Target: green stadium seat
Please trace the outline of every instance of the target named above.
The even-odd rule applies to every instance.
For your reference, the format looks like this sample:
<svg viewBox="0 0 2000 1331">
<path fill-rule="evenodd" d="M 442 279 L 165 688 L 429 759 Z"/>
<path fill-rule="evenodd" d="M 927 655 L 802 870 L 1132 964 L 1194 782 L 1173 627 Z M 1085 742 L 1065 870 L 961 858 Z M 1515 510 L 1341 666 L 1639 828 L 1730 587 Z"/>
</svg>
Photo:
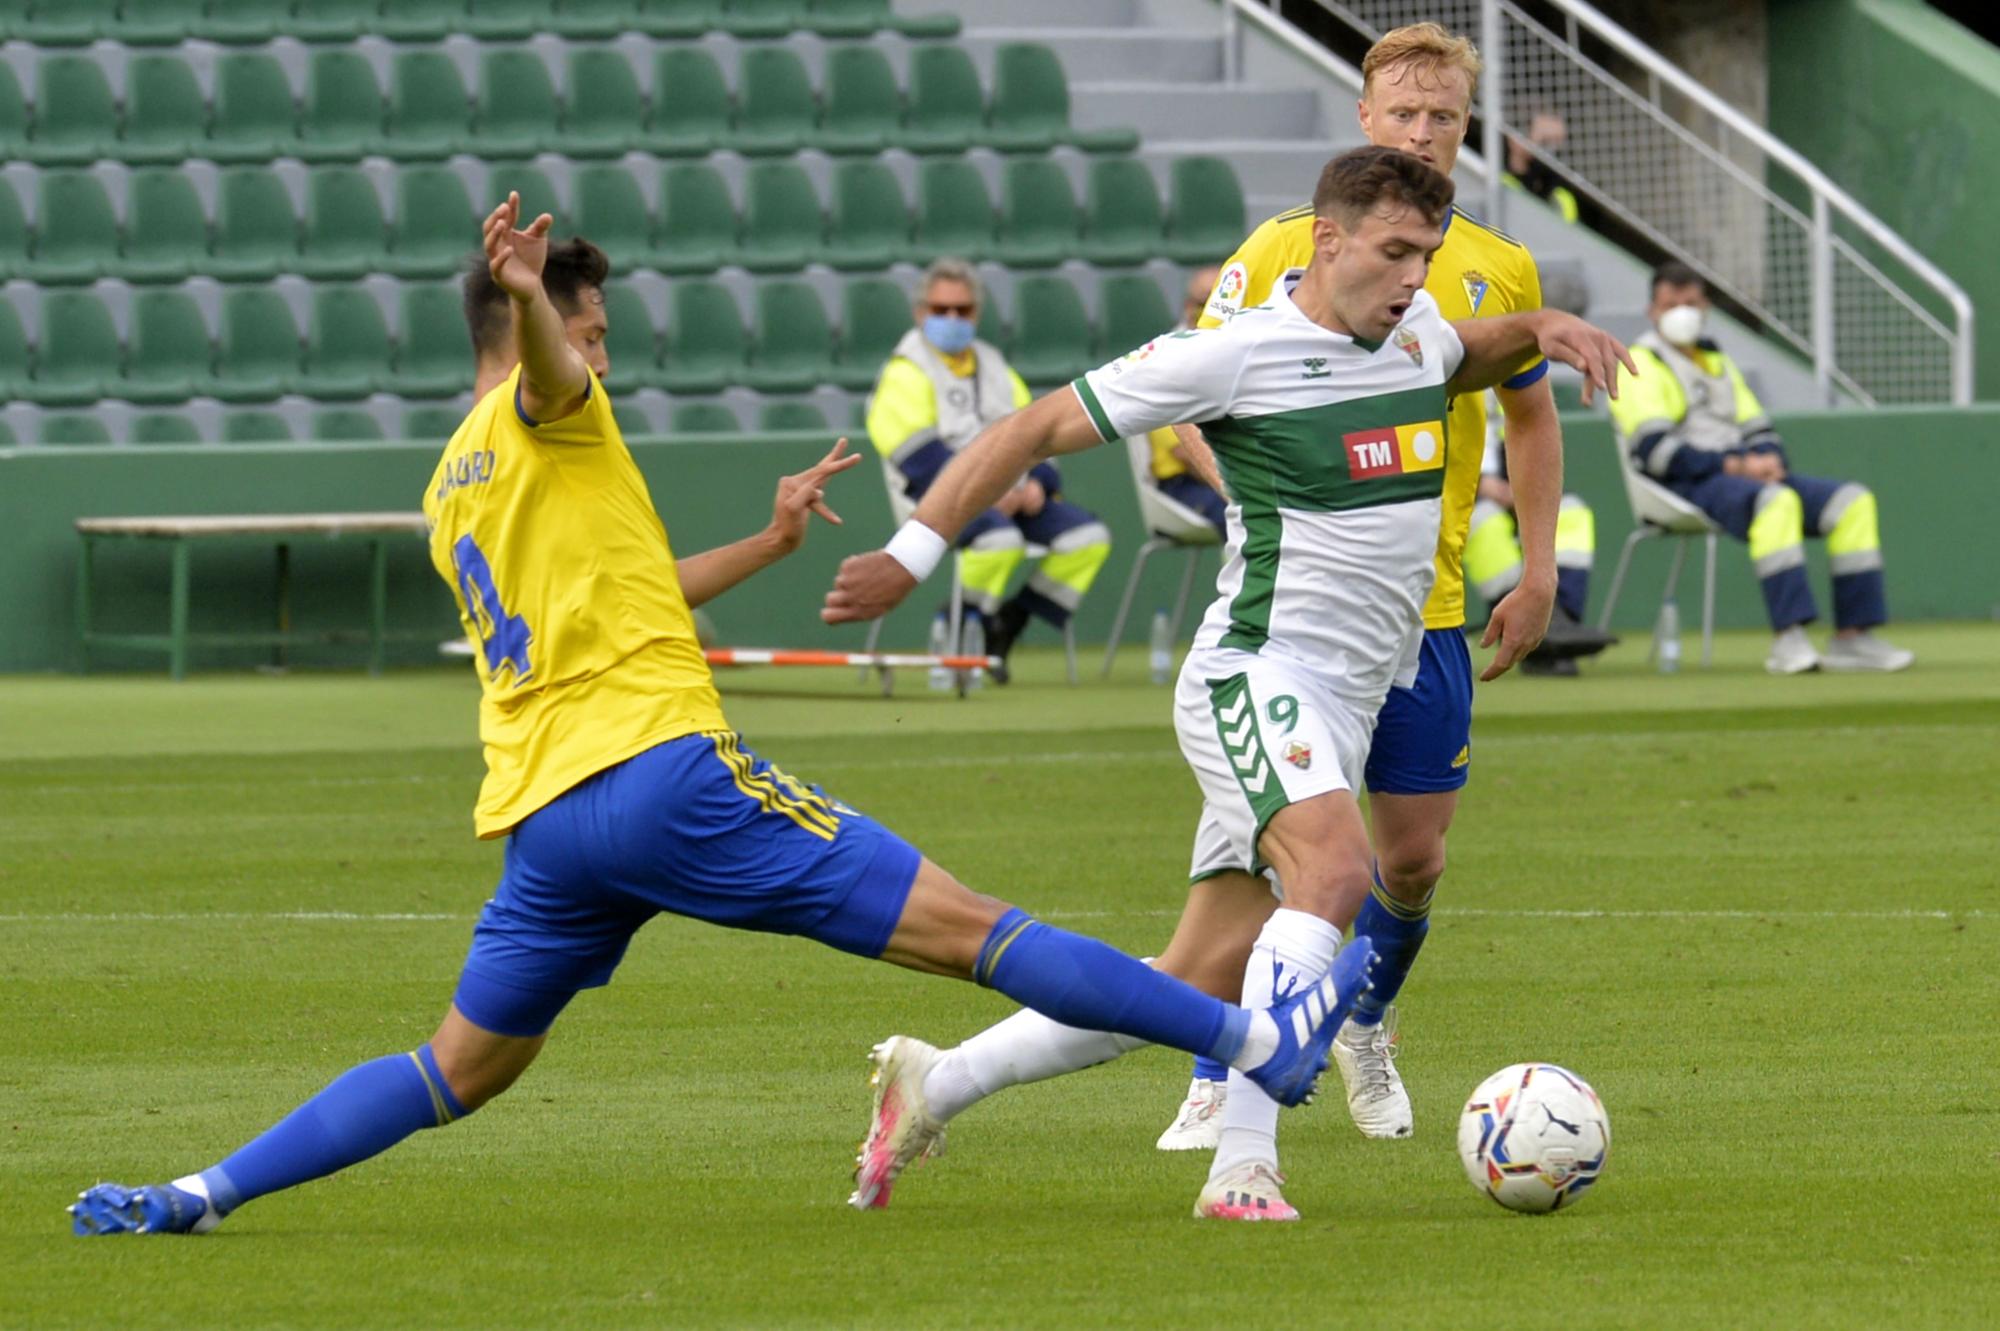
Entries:
<svg viewBox="0 0 2000 1331">
<path fill-rule="evenodd" d="M 1059 163 L 1047 157 L 1008 160 L 1004 169 L 1000 225 L 996 252 L 1001 262 L 1018 267 L 1048 267 L 1074 255 L 1079 251 L 1079 214 L 1067 174 Z"/>
<path fill-rule="evenodd" d="M 286 33 L 308 42 L 350 42 L 371 28 L 381 0 L 295 0 L 291 16 L 282 23 Z"/>
<path fill-rule="evenodd" d="M 464 183 L 452 169 L 441 166 L 406 167 L 398 176 L 395 216 L 388 254 L 382 270 L 407 278 L 439 278 L 453 275 L 465 255 L 478 244 L 479 221 Z"/>
<path fill-rule="evenodd" d="M 537 53 L 531 50 L 486 51 L 480 62 L 480 97 L 469 147 L 484 157 L 525 157 L 544 150 L 562 151 L 564 139 L 559 129 L 561 108 L 549 70 Z"/>
<path fill-rule="evenodd" d="M 520 194 L 520 215 L 525 225 L 545 212 L 553 218 L 555 235 L 567 234 L 570 230 L 567 215 L 552 181 L 544 170 L 527 161 L 490 161 L 486 189 L 492 200 L 486 207 L 497 205 L 510 191 Z M 474 246 L 469 243 L 463 247 L 468 251 Z"/>
<path fill-rule="evenodd" d="M 31 376 L 32 360 L 28 341 L 17 310 L 12 301 L 0 299 L 0 390 L 9 400 L 26 397 Z"/>
<path fill-rule="evenodd" d="M 288 36 L 293 31 L 284 9 L 265 0 L 208 0 L 205 15 L 193 30 L 193 35 L 225 45 L 247 45 L 264 43 L 277 34 L 281 25 Z"/>
<path fill-rule="evenodd" d="M 575 233 L 588 238 L 612 256 L 621 268 L 639 268 L 653 265 L 654 235 L 653 224 L 637 181 L 623 166 L 599 164 L 580 168 L 573 177 L 574 205 L 571 216 Z"/>
<path fill-rule="evenodd" d="M 1013 344 L 1011 331 L 1004 321 L 997 301 L 989 294 L 981 308 L 975 331 L 976 338 L 1011 354 Z"/>
<path fill-rule="evenodd" d="M 1056 143 L 1068 143 L 1092 152 L 1129 152 L 1138 146 L 1138 135 L 1130 129 L 1078 130 L 1069 125 L 1070 103 L 1067 80 L 1056 52 L 1038 43 L 1008 43 L 995 52 L 994 81 L 988 125 L 980 141 L 1004 151 L 1040 151 Z"/>
<path fill-rule="evenodd" d="M 657 52 L 654 67 L 652 111 L 643 144 L 650 151 L 669 156 L 705 155 L 728 138 L 730 131 L 731 101 L 718 64 L 704 50 L 670 47 Z"/>
<path fill-rule="evenodd" d="M 360 408 L 335 408 L 316 412 L 312 418 L 310 436 L 314 441 L 329 442 L 370 442 L 383 440 L 385 435 L 381 424 L 371 412 Z"/>
<path fill-rule="evenodd" d="M 297 110 L 289 81 L 277 59 L 261 53 L 235 52 L 223 56 L 217 63 L 214 113 L 204 154 L 222 163 L 263 162 L 294 151 L 298 143 Z"/>
<path fill-rule="evenodd" d="M 298 155 L 311 163 L 358 161 L 384 134 L 385 101 L 368 58 L 351 50 L 321 50 L 314 53 L 309 65 Z"/>
<path fill-rule="evenodd" d="M 358 167 L 330 166 L 314 170 L 309 177 L 304 235 L 296 271 L 314 280 L 355 280 L 375 270 L 387 248 L 386 225 L 379 196 L 371 178 Z"/>
<path fill-rule="evenodd" d="M 1245 234 L 1243 195 L 1234 170 L 1224 158 L 1197 156 L 1176 159 L 1170 167 L 1171 197 L 1167 219 L 1166 254 L 1184 265 L 1222 263 L 1240 244 Z"/>
<path fill-rule="evenodd" d="M 742 382 L 764 393 L 803 392 L 830 379 L 834 339 L 822 303 L 812 286 L 799 280 L 764 283 L 756 293 L 756 344 L 751 362 L 743 372 Z"/>
<path fill-rule="evenodd" d="M 896 343 L 912 326 L 909 295 L 895 282 L 880 277 L 848 281 L 842 294 L 842 337 L 829 380 L 846 390 L 857 391 L 871 389 Z"/>
<path fill-rule="evenodd" d="M 722 0 L 640 0 L 635 21 L 640 30 L 653 37 L 684 38 L 698 37 L 721 24 Z"/>
<path fill-rule="evenodd" d="M 26 98 L 19 80 L 11 64 L 0 60 L 0 152 L 9 160 L 25 158 L 31 123 Z"/>
<path fill-rule="evenodd" d="M 34 122 L 30 139 L 24 146 L 27 160 L 46 166 L 84 165 L 114 152 L 119 119 L 109 80 L 93 55 L 46 55 L 38 64 Z"/>
<path fill-rule="evenodd" d="M 737 381 L 746 357 L 747 338 L 739 309 L 728 289 L 713 281 L 696 279 L 676 283 L 671 291 L 672 318 L 663 349 L 661 384 L 676 394 L 717 392 Z"/>
<path fill-rule="evenodd" d="M 373 30 L 377 34 L 399 43 L 435 42 L 444 38 L 463 15 L 466 6 L 462 0 L 380 0 L 380 11 Z"/>
<path fill-rule="evenodd" d="M 10 35 L 38 46 L 82 46 L 108 34 L 116 27 L 117 13 L 121 0 L 35 0 L 25 21 L 10 25 Z"/>
<path fill-rule="evenodd" d="M 224 281 L 266 281 L 296 264 L 299 243 L 298 222 L 283 182 L 267 169 L 235 166 L 220 173 L 215 232 L 212 254 L 198 263 L 204 273 Z"/>
<path fill-rule="evenodd" d="M 434 441 L 440 444 L 448 440 L 465 418 L 466 411 L 454 403 L 410 407 L 405 411 L 400 432 L 401 438 L 420 441 Z"/>
<path fill-rule="evenodd" d="M 652 437 L 659 433 L 649 417 L 636 403 L 620 402 L 613 405 L 613 416 L 622 436 L 627 439 Z"/>
<path fill-rule="evenodd" d="M 964 151 L 985 131 L 985 105 L 977 73 L 967 52 L 955 45 L 938 44 L 915 47 L 910 56 L 907 116 L 899 138 L 900 145 L 916 153 L 956 153 Z"/>
<path fill-rule="evenodd" d="M 892 12 L 889 0 L 811 0 L 811 10 L 807 17 L 807 26 L 820 35 L 834 37 L 867 36 L 879 31 L 894 31 L 910 37 L 937 38 L 956 36 L 960 28 L 958 16 L 949 14 L 906 16 Z"/>
<path fill-rule="evenodd" d="M 324 286 L 314 290 L 311 322 L 302 375 L 294 389 L 312 398 L 335 401 L 361 399 L 376 391 L 379 382 L 389 378 L 388 368 L 392 361 L 391 339 L 379 303 L 364 286 Z"/>
<path fill-rule="evenodd" d="M 139 293 L 133 300 L 129 352 L 123 381 L 106 386 L 113 395 L 142 404 L 168 404 L 186 401 L 208 383 L 213 374 L 214 349 L 202 312 L 192 297 L 179 291 L 152 290 Z"/>
<path fill-rule="evenodd" d="M 442 50 L 401 51 L 393 61 L 385 135 L 370 149 L 399 161 L 439 160 L 460 149 L 468 141 L 472 106 L 456 62 Z"/>
<path fill-rule="evenodd" d="M 200 24 L 205 10 L 205 0 L 121 0 L 119 20 L 114 31 L 105 33 L 128 45 L 154 46 L 179 44 L 187 39 Z"/>
<path fill-rule="evenodd" d="M 991 199 L 979 170 L 968 161 L 954 158 L 924 162 L 919 168 L 915 256 L 920 263 L 947 256 L 974 259 L 986 257 L 994 248 L 995 218 Z"/>
<path fill-rule="evenodd" d="M 1092 338 L 1089 321 L 1073 283 L 1055 276 L 1031 276 L 1016 284 L 1014 343 L 1009 359 L 1017 373 L 1031 385 L 1049 385 L 1068 381 L 1090 367 Z"/>
<path fill-rule="evenodd" d="M 824 412 L 813 403 L 801 401 L 778 401 L 767 403 L 761 408 L 758 419 L 758 430 L 766 432 L 799 431 L 826 432 L 830 429 Z"/>
<path fill-rule="evenodd" d="M 228 444 L 257 444 L 290 443 L 295 439 L 290 424 L 282 414 L 270 411 L 243 411 L 231 413 L 223 419 L 222 442 Z"/>
<path fill-rule="evenodd" d="M 0 177 L 0 281 L 26 270 L 33 240 L 23 207 L 10 182 Z"/>
<path fill-rule="evenodd" d="M 819 198 L 804 170 L 792 161 L 756 163 L 750 167 L 746 177 L 743 242 L 737 260 L 754 272 L 795 271 L 817 257 L 824 243 L 825 224 Z"/>
<path fill-rule="evenodd" d="M 887 58 L 881 50 L 867 45 L 841 45 L 827 51 L 824 84 L 825 99 L 824 122 L 813 144 L 832 153 L 875 153 L 898 140 L 902 123 L 902 96 Z"/>
<path fill-rule="evenodd" d="M 151 412 L 135 417 L 130 427 L 129 442 L 135 445 L 177 445 L 198 444 L 203 442 L 200 427 L 192 417 L 179 412 Z"/>
<path fill-rule="evenodd" d="M 135 172 L 128 182 L 127 213 L 123 254 L 115 271 L 133 284 L 178 282 L 202 267 L 209 248 L 208 227 L 192 180 L 180 169 L 156 167 Z"/>
<path fill-rule="evenodd" d="M 548 0 L 466 0 L 464 17 L 454 23 L 457 30 L 483 41 L 520 41 L 534 35 L 547 17 Z"/>
<path fill-rule="evenodd" d="M 461 292 L 456 282 L 402 283 L 399 292 L 399 328 L 393 372 L 382 385 L 388 391 L 410 398 L 442 398 L 472 387 L 472 348 L 463 315 Z"/>
<path fill-rule="evenodd" d="M 663 271 L 676 274 L 710 272 L 736 255 L 739 233 L 738 218 L 725 183 L 717 171 L 703 163 L 674 164 L 662 172 L 659 234 L 652 262 Z"/>
<path fill-rule="evenodd" d="M 1170 331 L 1178 319 L 1158 284 L 1150 275 L 1124 274 L 1105 277 L 1100 288 L 1100 324 L 1093 358 L 1101 363 L 1138 348 Z"/>
<path fill-rule="evenodd" d="M 119 343 L 109 312 L 93 292 L 64 290 L 46 293 L 42 304 L 40 337 L 35 366 L 35 379 L 22 395 L 28 400 L 45 406 L 80 406 L 93 404 L 104 396 L 106 381 L 118 378 L 123 364 Z"/>
<path fill-rule="evenodd" d="M 742 432 L 741 422 L 732 407 L 720 402 L 688 402 L 675 405 L 670 415 L 670 433 L 677 435 L 688 434 L 733 434 Z"/>
<path fill-rule="evenodd" d="M 604 291 L 607 326 L 606 350 L 611 366 L 609 384 L 620 393 L 638 388 L 659 386 L 662 380 L 659 362 L 659 337 L 653 325 L 647 304 L 637 291 L 623 283 L 613 283 Z"/>
<path fill-rule="evenodd" d="M 606 39 L 638 26 L 637 22 L 640 0 L 556 0 L 552 13 L 547 16 L 546 25 L 549 30 L 571 40 Z M 572 81 L 571 87 L 573 92 L 576 86 Z"/>
<path fill-rule="evenodd" d="M 571 50 L 567 68 L 568 103 L 565 110 L 559 150 L 570 158 L 614 157 L 644 143 L 645 103 L 633 67 L 621 50 L 605 48 Z"/>
<path fill-rule="evenodd" d="M 728 146 L 748 155 L 791 154 L 813 137 L 818 112 L 811 84 L 801 58 L 788 47 L 756 45 L 744 49 L 739 68 L 737 122 Z"/>
<path fill-rule="evenodd" d="M 1087 185 L 1087 214 L 1081 255 L 1093 264 L 1111 266 L 1139 264 L 1161 249 L 1164 229 L 1163 210 L 1152 172 L 1144 162 L 1130 157 L 1096 159 L 1091 165 Z"/>
<path fill-rule="evenodd" d="M 32 280 L 51 285 L 87 283 L 103 275 L 119 251 L 119 229 L 108 193 L 97 176 L 85 170 L 52 170 L 41 173 L 38 184 L 36 252 L 23 274 Z"/>
<path fill-rule="evenodd" d="M 127 163 L 174 163 L 203 151 L 207 134 L 207 107 L 191 67 L 179 55 L 153 55 L 139 56 L 128 64 L 123 135 L 117 146 L 118 156 Z"/>
<path fill-rule="evenodd" d="M 279 292 L 267 287 L 234 289 L 225 293 L 221 309 L 221 333 L 216 376 L 207 393 L 231 403 L 270 401 L 286 392 L 300 371 L 301 347 L 298 330 L 289 306 Z"/>
<path fill-rule="evenodd" d="M 806 0 L 724 0 L 721 16 L 722 26 L 733 35 L 742 38 L 781 37 L 805 25 L 808 6 Z"/>
<path fill-rule="evenodd" d="M 104 421 L 96 413 L 78 412 L 42 417 L 38 429 L 38 443 L 52 446 L 76 446 L 103 445 L 112 443 L 110 432 Z"/>
<path fill-rule="evenodd" d="M 832 183 L 831 220 L 825 258 L 833 267 L 845 270 L 880 270 L 906 257 L 910 242 L 912 219 L 895 174 L 880 161 L 847 162 L 837 168 Z"/>
</svg>

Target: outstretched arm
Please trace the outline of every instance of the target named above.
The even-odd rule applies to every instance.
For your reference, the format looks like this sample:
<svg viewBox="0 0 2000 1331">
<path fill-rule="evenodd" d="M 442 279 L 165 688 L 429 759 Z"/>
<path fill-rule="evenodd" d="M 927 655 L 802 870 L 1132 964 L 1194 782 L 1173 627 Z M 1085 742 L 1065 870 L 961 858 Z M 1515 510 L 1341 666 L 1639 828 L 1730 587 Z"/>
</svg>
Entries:
<svg viewBox="0 0 2000 1331">
<path fill-rule="evenodd" d="M 820 615 L 827 624 L 875 619 L 893 609 L 943 557 L 953 539 L 975 516 L 992 506 L 1035 464 L 1057 455 L 1085 450 L 1103 441 L 1074 390 L 1065 386 L 986 428 L 945 467 L 925 493 L 913 516 L 887 549 L 849 557 L 842 565 Z"/>
<path fill-rule="evenodd" d="M 511 298 L 513 324 L 522 368 L 519 407 L 536 423 L 564 419 L 580 408 L 589 388 L 589 372 L 583 360 L 567 342 L 562 314 L 554 307 L 541 283 L 553 218 L 544 213 L 519 230 L 520 195 L 511 191 L 506 201 L 490 212 L 483 226 L 483 245 L 493 279 Z"/>
<path fill-rule="evenodd" d="M 1569 366 L 1585 376 L 1581 402 L 1587 406 L 1598 388 L 1616 397 L 1617 368 L 1620 364 L 1636 375 L 1637 370 L 1623 344 L 1606 332 L 1564 312 L 1546 309 L 1494 317 L 1453 321 L 1452 326 L 1464 347 L 1464 359 L 1446 387 L 1454 395 L 1497 386 L 1519 369 L 1522 362 L 1538 351 L 1549 360 Z"/>
<path fill-rule="evenodd" d="M 824 502 L 826 482 L 860 462 L 860 454 L 846 454 L 847 440 L 842 437 L 825 457 L 806 471 L 779 479 L 771 521 L 764 530 L 733 543 L 677 560 L 676 569 L 684 597 L 691 608 L 705 603 L 796 550 L 804 540 L 811 513 L 839 526 L 843 520 Z"/>
</svg>

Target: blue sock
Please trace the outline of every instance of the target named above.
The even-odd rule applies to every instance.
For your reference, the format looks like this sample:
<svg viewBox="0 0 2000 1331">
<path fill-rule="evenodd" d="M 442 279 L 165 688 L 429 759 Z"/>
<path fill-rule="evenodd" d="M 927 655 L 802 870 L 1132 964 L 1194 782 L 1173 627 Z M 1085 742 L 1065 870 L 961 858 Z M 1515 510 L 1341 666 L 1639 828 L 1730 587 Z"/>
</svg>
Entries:
<svg viewBox="0 0 2000 1331">
<path fill-rule="evenodd" d="M 219 1212 L 225 1215 L 245 1201 L 324 1176 L 374 1156 L 418 1130 L 447 1124 L 467 1113 L 445 1082 L 428 1043 L 415 1051 L 382 1057 L 352 1068 L 267 1131 L 201 1175 Z"/>
<path fill-rule="evenodd" d="M 1197 1079 L 1220 1082 L 1227 1080 L 1228 1065 L 1211 1058 L 1197 1057 L 1194 1061 L 1192 1076 Z"/>
<path fill-rule="evenodd" d="M 1392 896 L 1384 885 L 1377 866 L 1371 891 L 1353 923 L 1354 936 L 1368 938 L 1379 956 L 1372 975 L 1373 988 L 1356 999 L 1350 1018 L 1359 1026 L 1378 1025 L 1387 1006 L 1394 1001 L 1410 971 L 1427 934 L 1431 894 L 1415 907 Z"/>
<path fill-rule="evenodd" d="M 1196 990 L 1099 941 L 1043 924 L 1018 909 L 1010 909 L 995 925 L 976 959 L 973 979 L 1058 1022 L 1079 1028 L 1124 1034 L 1228 1063 L 1241 1051 L 1251 1014 Z"/>
</svg>

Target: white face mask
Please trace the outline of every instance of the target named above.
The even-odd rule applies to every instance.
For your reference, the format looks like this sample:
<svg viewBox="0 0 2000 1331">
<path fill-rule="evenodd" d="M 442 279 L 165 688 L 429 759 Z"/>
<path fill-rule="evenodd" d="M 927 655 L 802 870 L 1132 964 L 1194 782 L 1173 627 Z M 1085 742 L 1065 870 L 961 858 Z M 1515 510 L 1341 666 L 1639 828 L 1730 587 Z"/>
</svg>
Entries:
<svg viewBox="0 0 2000 1331">
<path fill-rule="evenodd" d="M 1693 346 L 1703 332 L 1705 324 L 1705 312 L 1701 307 L 1683 304 L 1670 308 L 1661 314 L 1656 325 L 1660 334 L 1668 343 L 1678 346 Z"/>
</svg>

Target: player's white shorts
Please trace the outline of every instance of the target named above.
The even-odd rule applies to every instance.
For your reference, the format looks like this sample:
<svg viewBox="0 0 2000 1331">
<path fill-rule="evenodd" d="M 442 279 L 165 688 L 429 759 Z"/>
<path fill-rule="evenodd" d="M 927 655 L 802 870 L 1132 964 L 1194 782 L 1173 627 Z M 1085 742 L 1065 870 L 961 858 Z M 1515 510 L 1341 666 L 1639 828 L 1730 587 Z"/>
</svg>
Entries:
<svg viewBox="0 0 2000 1331">
<path fill-rule="evenodd" d="M 1213 648 L 1191 652 L 1179 674 L 1175 699 L 1175 725 L 1180 747 L 1204 794 L 1204 806 L 1196 836 L 1190 872 L 1192 881 L 1226 870 L 1261 872 L 1265 866 L 1255 845 L 1269 819 L 1286 806 L 1333 790 L 1359 791 L 1379 704 L 1373 708 L 1337 696 L 1295 664 L 1233 649 Z"/>
</svg>

